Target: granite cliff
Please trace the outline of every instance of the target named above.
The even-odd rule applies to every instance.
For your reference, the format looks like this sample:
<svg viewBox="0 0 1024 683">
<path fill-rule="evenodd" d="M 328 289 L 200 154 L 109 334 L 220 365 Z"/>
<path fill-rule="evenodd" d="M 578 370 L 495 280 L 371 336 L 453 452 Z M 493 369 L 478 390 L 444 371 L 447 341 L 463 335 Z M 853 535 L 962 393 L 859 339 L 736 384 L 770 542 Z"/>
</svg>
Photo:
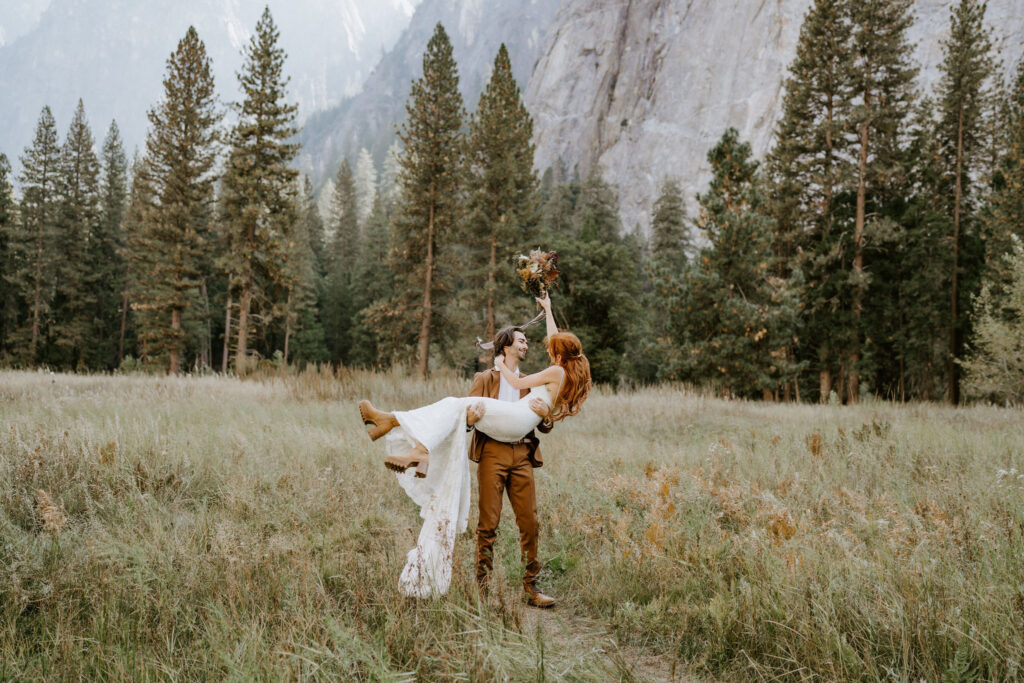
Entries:
<svg viewBox="0 0 1024 683">
<path fill-rule="evenodd" d="M 736 127 L 760 157 L 770 148 L 773 127 L 780 113 L 786 70 L 795 53 L 800 26 L 812 0 L 564 0 L 549 31 L 525 93 L 526 106 L 535 118 L 536 165 L 542 170 L 561 159 L 585 173 L 596 164 L 619 189 L 623 223 L 628 228 L 648 226 L 651 207 L 662 179 L 669 174 L 680 179 L 690 199 L 705 188 L 710 177 L 705 155 L 728 126 Z M 942 40 L 948 32 L 949 0 L 919 0 L 915 4 L 916 22 L 909 37 L 921 66 L 920 87 L 928 92 L 937 80 Z M 987 17 L 1005 64 L 1014 69 L 1024 51 L 1024 3 L 1019 0 L 990 0 Z"/>
</svg>

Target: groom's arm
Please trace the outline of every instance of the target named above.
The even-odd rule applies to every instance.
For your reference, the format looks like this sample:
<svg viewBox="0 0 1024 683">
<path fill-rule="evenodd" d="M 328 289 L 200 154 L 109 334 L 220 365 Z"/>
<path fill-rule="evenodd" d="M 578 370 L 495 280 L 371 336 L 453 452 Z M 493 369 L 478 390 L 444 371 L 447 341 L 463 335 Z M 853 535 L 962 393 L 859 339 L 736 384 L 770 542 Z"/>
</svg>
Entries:
<svg viewBox="0 0 1024 683">
<path fill-rule="evenodd" d="M 472 386 L 468 395 L 474 397 L 487 397 L 484 388 L 484 381 L 485 373 L 477 373 L 474 379 Z M 483 411 L 480 406 L 475 405 L 467 406 L 467 432 L 472 430 L 474 425 L 483 415 Z"/>
</svg>

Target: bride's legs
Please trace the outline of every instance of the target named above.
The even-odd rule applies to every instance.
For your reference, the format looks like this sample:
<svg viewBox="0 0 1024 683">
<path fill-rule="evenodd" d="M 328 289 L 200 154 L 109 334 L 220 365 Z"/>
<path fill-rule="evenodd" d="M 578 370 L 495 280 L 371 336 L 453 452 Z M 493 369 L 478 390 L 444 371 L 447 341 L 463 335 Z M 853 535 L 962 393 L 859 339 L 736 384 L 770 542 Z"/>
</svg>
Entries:
<svg viewBox="0 0 1024 683">
<path fill-rule="evenodd" d="M 376 440 L 387 433 L 393 428 L 399 426 L 399 424 L 393 413 L 378 410 L 367 400 L 361 400 L 358 405 L 361 418 L 364 424 L 371 424 L 375 426 L 367 432 L 372 440 Z"/>
<path fill-rule="evenodd" d="M 419 478 L 426 477 L 429 459 L 429 453 L 427 448 L 421 443 L 417 441 L 413 449 L 401 455 L 391 455 L 386 457 L 385 464 L 387 468 L 397 472 L 404 472 L 408 467 L 415 466 L 415 476 Z"/>
</svg>

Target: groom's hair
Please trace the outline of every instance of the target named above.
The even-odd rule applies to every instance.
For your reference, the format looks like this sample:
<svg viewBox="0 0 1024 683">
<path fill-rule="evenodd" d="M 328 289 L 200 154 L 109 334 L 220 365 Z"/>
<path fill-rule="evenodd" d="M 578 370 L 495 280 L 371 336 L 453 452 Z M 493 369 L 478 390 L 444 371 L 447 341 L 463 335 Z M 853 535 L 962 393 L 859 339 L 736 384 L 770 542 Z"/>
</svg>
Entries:
<svg viewBox="0 0 1024 683">
<path fill-rule="evenodd" d="M 495 355 L 503 354 L 506 348 L 515 342 L 515 333 L 517 332 L 525 334 L 523 328 L 519 326 L 510 326 L 499 330 L 495 336 L 493 350 Z"/>
</svg>

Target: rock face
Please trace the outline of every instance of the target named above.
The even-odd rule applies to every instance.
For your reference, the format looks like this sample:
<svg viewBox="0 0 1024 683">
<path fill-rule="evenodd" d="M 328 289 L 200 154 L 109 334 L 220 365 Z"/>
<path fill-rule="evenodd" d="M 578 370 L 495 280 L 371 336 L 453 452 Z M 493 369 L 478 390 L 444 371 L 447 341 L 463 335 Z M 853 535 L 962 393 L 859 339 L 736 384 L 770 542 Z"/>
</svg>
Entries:
<svg viewBox="0 0 1024 683">
<path fill-rule="evenodd" d="M 812 0 L 564 0 L 551 28 L 525 94 L 525 104 L 535 119 L 536 164 L 541 170 L 561 160 L 585 173 L 598 164 L 608 181 L 618 185 L 624 227 L 648 229 L 650 211 L 663 177 L 674 176 L 680 179 L 692 203 L 696 193 L 704 190 L 710 177 L 706 154 L 728 126 L 735 127 L 760 157 L 771 147 L 773 126 L 780 115 L 786 70 L 795 53 L 800 27 Z M 950 0 L 918 0 L 915 4 L 916 22 L 909 38 L 922 69 L 919 85 L 929 92 L 937 80 L 942 40 L 948 33 Z M 1024 51 L 1024 3 L 1020 0 L 990 0 L 987 16 L 1004 63 L 1014 69 Z"/>
</svg>

